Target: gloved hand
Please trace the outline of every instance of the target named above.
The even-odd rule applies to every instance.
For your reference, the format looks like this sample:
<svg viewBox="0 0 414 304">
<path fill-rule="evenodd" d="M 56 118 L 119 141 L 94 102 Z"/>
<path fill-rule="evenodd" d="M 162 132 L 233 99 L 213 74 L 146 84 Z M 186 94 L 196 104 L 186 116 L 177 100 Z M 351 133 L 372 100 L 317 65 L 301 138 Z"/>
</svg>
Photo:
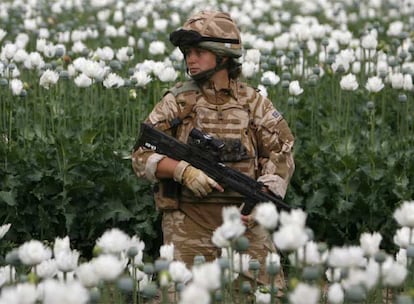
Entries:
<svg viewBox="0 0 414 304">
<path fill-rule="evenodd" d="M 206 196 L 209 193 L 215 188 L 220 191 L 223 191 L 223 188 L 215 181 L 209 177 L 202 171 L 192 166 L 188 163 L 184 161 L 180 161 L 174 171 L 174 175 L 173 177 L 175 181 L 179 182 L 188 188 L 198 197 Z"/>
</svg>

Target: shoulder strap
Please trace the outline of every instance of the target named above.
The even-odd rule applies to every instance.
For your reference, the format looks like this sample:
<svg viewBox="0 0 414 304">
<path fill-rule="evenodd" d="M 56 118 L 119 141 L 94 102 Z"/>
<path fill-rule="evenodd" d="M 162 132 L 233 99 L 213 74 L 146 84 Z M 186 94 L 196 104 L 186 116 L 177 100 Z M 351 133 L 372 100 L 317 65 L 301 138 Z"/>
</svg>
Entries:
<svg viewBox="0 0 414 304">
<path fill-rule="evenodd" d="M 178 115 L 169 121 L 170 128 L 174 129 L 173 130 L 174 136 L 178 135 L 177 134 L 177 130 L 182 123 L 186 118 L 191 118 L 193 115 L 193 109 L 196 102 L 196 95 L 200 89 L 198 85 L 197 85 L 195 81 L 190 80 L 188 81 L 178 83 L 172 88 L 167 91 L 172 94 L 176 97 L 177 106 L 178 110 Z"/>
</svg>

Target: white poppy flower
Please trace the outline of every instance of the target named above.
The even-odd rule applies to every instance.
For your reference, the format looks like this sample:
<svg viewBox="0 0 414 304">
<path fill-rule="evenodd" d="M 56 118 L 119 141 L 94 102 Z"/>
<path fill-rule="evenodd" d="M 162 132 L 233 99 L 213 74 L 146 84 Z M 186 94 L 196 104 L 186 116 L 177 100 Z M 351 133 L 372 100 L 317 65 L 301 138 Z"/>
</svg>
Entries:
<svg viewBox="0 0 414 304">
<path fill-rule="evenodd" d="M 381 78 L 377 76 L 373 76 L 373 77 L 368 78 L 367 82 L 365 86 L 365 87 L 368 91 L 372 93 L 376 93 L 380 91 L 385 87 Z"/>
<path fill-rule="evenodd" d="M 408 273 L 407 267 L 397 262 L 391 258 L 388 258 L 383 264 L 382 270 L 382 274 L 383 284 L 386 286 L 393 287 L 397 287 L 403 284 Z"/>
<path fill-rule="evenodd" d="M 57 273 L 58 271 L 57 267 L 56 260 L 52 259 L 48 259 L 48 260 L 43 261 L 38 265 L 36 267 L 36 275 L 43 279 L 53 278 Z"/>
<path fill-rule="evenodd" d="M 408 248 L 408 246 L 414 242 L 414 234 L 410 232 L 413 229 L 405 226 L 397 230 L 396 231 L 393 238 L 393 242 L 401 248 Z M 411 240 L 410 238 L 411 235 Z"/>
<path fill-rule="evenodd" d="M 175 81 L 178 75 L 174 68 L 172 67 L 165 67 L 165 68 L 162 72 L 157 74 L 157 76 L 161 82 L 171 82 Z"/>
<path fill-rule="evenodd" d="M 221 282 L 220 277 L 221 273 L 220 266 L 215 262 L 206 263 L 199 265 L 193 266 L 192 270 L 193 276 L 193 282 L 197 285 L 211 291 L 216 289 L 220 287 Z"/>
<path fill-rule="evenodd" d="M 109 88 L 119 88 L 123 86 L 125 82 L 124 79 L 115 73 L 109 73 L 103 81 L 103 83 L 104 87 Z"/>
<path fill-rule="evenodd" d="M 48 69 L 45 71 L 44 71 L 40 78 L 39 82 L 40 86 L 44 87 L 44 88 L 48 89 L 52 86 L 50 85 L 55 85 L 59 79 L 59 74 L 55 71 Z"/>
<path fill-rule="evenodd" d="M 164 259 L 168 261 L 172 261 L 174 258 L 174 244 L 170 243 L 172 244 L 165 244 L 160 247 L 160 258 Z"/>
<path fill-rule="evenodd" d="M 331 285 L 330 285 L 328 289 L 327 298 L 329 303 L 334 304 L 341 304 L 344 302 L 344 298 L 345 294 L 344 291 L 339 283 L 335 283 Z"/>
<path fill-rule="evenodd" d="M 84 88 L 90 87 L 92 84 L 92 79 L 87 76 L 86 74 L 82 73 L 76 77 L 74 78 L 74 82 L 77 87 Z"/>
<path fill-rule="evenodd" d="M 340 82 L 340 86 L 342 90 L 351 91 L 355 91 L 358 87 L 359 86 L 355 75 L 351 73 L 349 73 L 341 78 Z"/>
<path fill-rule="evenodd" d="M 92 260 L 91 262 L 95 272 L 99 278 L 105 281 L 114 281 L 123 272 L 124 268 L 124 263 L 118 258 L 111 254 L 103 254 Z"/>
<path fill-rule="evenodd" d="M 377 232 L 373 232 L 375 233 L 362 233 L 360 237 L 360 243 L 361 247 L 366 255 L 370 256 L 374 256 L 379 250 L 380 245 L 382 238 L 381 234 Z"/>
<path fill-rule="evenodd" d="M 162 55 L 165 53 L 166 47 L 164 42 L 160 41 L 151 41 L 149 45 L 148 50 L 151 55 Z"/>
<path fill-rule="evenodd" d="M 152 81 L 151 75 L 150 77 L 147 72 L 143 71 L 136 71 L 131 77 L 132 80 L 133 78 L 136 82 L 135 86 L 140 87 L 144 87 L 149 83 Z"/>
<path fill-rule="evenodd" d="M 210 294 L 206 289 L 199 286 L 197 284 L 191 283 L 185 287 L 181 293 L 179 304 L 195 304 L 193 303 L 202 304 L 209 304 L 210 302 L 210 298 L 211 298 Z"/>
<path fill-rule="evenodd" d="M 394 211 L 393 216 L 394 218 L 400 226 L 406 226 L 412 228 L 414 228 L 414 201 L 404 201 L 401 206 L 400 206 Z"/>
<path fill-rule="evenodd" d="M 289 94 L 295 96 L 297 96 L 303 93 L 304 90 L 300 87 L 299 81 L 295 80 L 296 81 L 291 81 L 289 84 Z"/>
<path fill-rule="evenodd" d="M 95 269 L 92 263 L 88 262 L 89 263 L 84 263 L 78 266 L 76 270 L 75 271 L 76 276 L 83 286 L 89 288 L 97 286 L 99 283 L 100 278 L 97 274 L 94 269 Z"/>
<path fill-rule="evenodd" d="M 294 304 L 315 304 L 319 303 L 321 290 L 318 287 L 309 285 L 304 283 L 299 283 L 293 291 L 289 295 L 289 303 Z"/>
<path fill-rule="evenodd" d="M 169 272 L 173 281 L 177 283 L 182 283 L 186 284 L 192 277 L 192 272 L 186 267 L 185 263 L 184 263 L 180 261 L 172 261 L 169 265 Z"/>
<path fill-rule="evenodd" d="M 73 304 L 84 304 L 88 303 L 89 299 L 89 294 L 88 290 L 84 287 L 77 281 L 72 281 L 68 283 L 60 282 L 56 280 L 49 279 L 40 283 L 38 288 L 40 296 L 39 297 L 42 301 L 43 304 L 54 304 L 58 303 Z"/>
<path fill-rule="evenodd" d="M 32 266 L 39 264 L 43 261 L 51 258 L 52 254 L 51 249 L 46 246 L 38 240 L 31 240 L 26 242 L 19 247 L 18 251 L 18 255 L 23 264 Z"/>
<path fill-rule="evenodd" d="M 101 237 L 96 240 L 96 245 L 102 249 L 104 253 L 114 253 L 116 254 L 122 251 L 129 249 L 130 243 L 130 237 L 124 232 L 117 228 L 112 228 L 112 229 L 105 231 Z"/>
<path fill-rule="evenodd" d="M 256 206 L 255 211 L 253 215 L 255 220 L 263 227 L 268 230 L 274 230 L 278 224 L 279 214 L 274 204 L 270 202 L 268 203 L 262 203 Z"/>
<path fill-rule="evenodd" d="M 283 251 L 293 251 L 298 249 L 304 245 L 308 240 L 308 236 L 304 228 L 297 225 L 290 224 L 292 225 L 284 225 L 277 231 L 273 235 L 273 240 L 277 248 Z"/>
<path fill-rule="evenodd" d="M 77 267 L 80 254 L 77 250 L 66 250 L 62 251 L 59 251 L 55 258 L 58 269 L 63 272 L 67 272 L 74 271 Z"/>
<path fill-rule="evenodd" d="M 9 85 L 9 86 L 11 90 L 13 95 L 18 96 L 22 93 L 23 89 L 23 82 L 19 79 L 13 78 L 15 79 L 10 80 Z M 2 236 L 1 230 L 3 229 L 0 229 L 0 238 L 2 238 L 7 231 L 8 229 L 5 231 L 3 235 Z M 2 228 L 4 226 L 3 224 Z"/>
</svg>

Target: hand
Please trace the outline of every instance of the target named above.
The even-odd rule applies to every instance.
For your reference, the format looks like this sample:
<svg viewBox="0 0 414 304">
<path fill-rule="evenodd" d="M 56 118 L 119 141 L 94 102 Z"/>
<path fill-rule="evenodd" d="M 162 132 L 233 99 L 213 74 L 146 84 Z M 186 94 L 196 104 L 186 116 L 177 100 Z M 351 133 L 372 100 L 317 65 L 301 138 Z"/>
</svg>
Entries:
<svg viewBox="0 0 414 304">
<path fill-rule="evenodd" d="M 184 161 L 180 161 L 175 170 L 174 171 L 174 180 L 178 181 L 191 190 L 197 197 L 201 197 L 205 196 L 213 190 L 213 188 L 221 192 L 225 191 L 218 183 L 211 178 L 207 176 L 204 172 L 192 166 Z"/>
</svg>

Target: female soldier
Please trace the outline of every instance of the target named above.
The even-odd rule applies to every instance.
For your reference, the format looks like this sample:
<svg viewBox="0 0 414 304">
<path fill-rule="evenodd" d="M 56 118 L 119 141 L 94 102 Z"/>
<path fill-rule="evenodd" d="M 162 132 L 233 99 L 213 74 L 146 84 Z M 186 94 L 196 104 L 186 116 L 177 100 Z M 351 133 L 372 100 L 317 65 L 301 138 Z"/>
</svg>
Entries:
<svg viewBox="0 0 414 304">
<path fill-rule="evenodd" d="M 186 143 L 190 141 L 189 134 L 192 129 L 196 128 L 224 142 L 226 147 L 220 157 L 226 164 L 263 183 L 266 190 L 283 197 L 294 170 L 292 150 L 294 139 L 286 122 L 282 116 L 274 107 L 271 101 L 263 97 L 253 88 L 238 80 L 242 65 L 236 61 L 242 54 L 240 33 L 235 23 L 227 13 L 210 11 L 202 11 L 189 18 L 181 28 L 170 35 L 170 41 L 181 50 L 184 55 L 187 71 L 192 79 L 183 83 L 179 83 L 167 92 L 149 115 L 146 122 Z M 156 195 L 157 206 L 163 213 L 162 226 L 165 243 L 173 243 L 175 247 L 175 258 L 191 266 L 195 255 L 204 255 L 208 261 L 219 256 L 219 251 L 211 241 L 213 231 L 222 224 L 222 208 L 228 206 L 240 206 L 243 202 L 243 196 L 229 189 L 225 189 L 202 171 L 183 161 L 179 161 L 140 147 L 133 154 L 133 168 L 138 176 L 158 183 L 162 186 Z M 245 235 L 250 241 L 248 253 L 261 262 L 262 269 L 268 252 L 276 250 L 269 240 L 267 232 L 257 225 L 246 225 L 253 220 L 251 215 L 241 216 L 247 227 Z M 278 288 L 284 287 L 282 274 L 277 281 Z M 265 284 L 264 268 L 258 280 Z M 178 190 L 171 186 L 171 180 L 182 187 Z"/>
</svg>

